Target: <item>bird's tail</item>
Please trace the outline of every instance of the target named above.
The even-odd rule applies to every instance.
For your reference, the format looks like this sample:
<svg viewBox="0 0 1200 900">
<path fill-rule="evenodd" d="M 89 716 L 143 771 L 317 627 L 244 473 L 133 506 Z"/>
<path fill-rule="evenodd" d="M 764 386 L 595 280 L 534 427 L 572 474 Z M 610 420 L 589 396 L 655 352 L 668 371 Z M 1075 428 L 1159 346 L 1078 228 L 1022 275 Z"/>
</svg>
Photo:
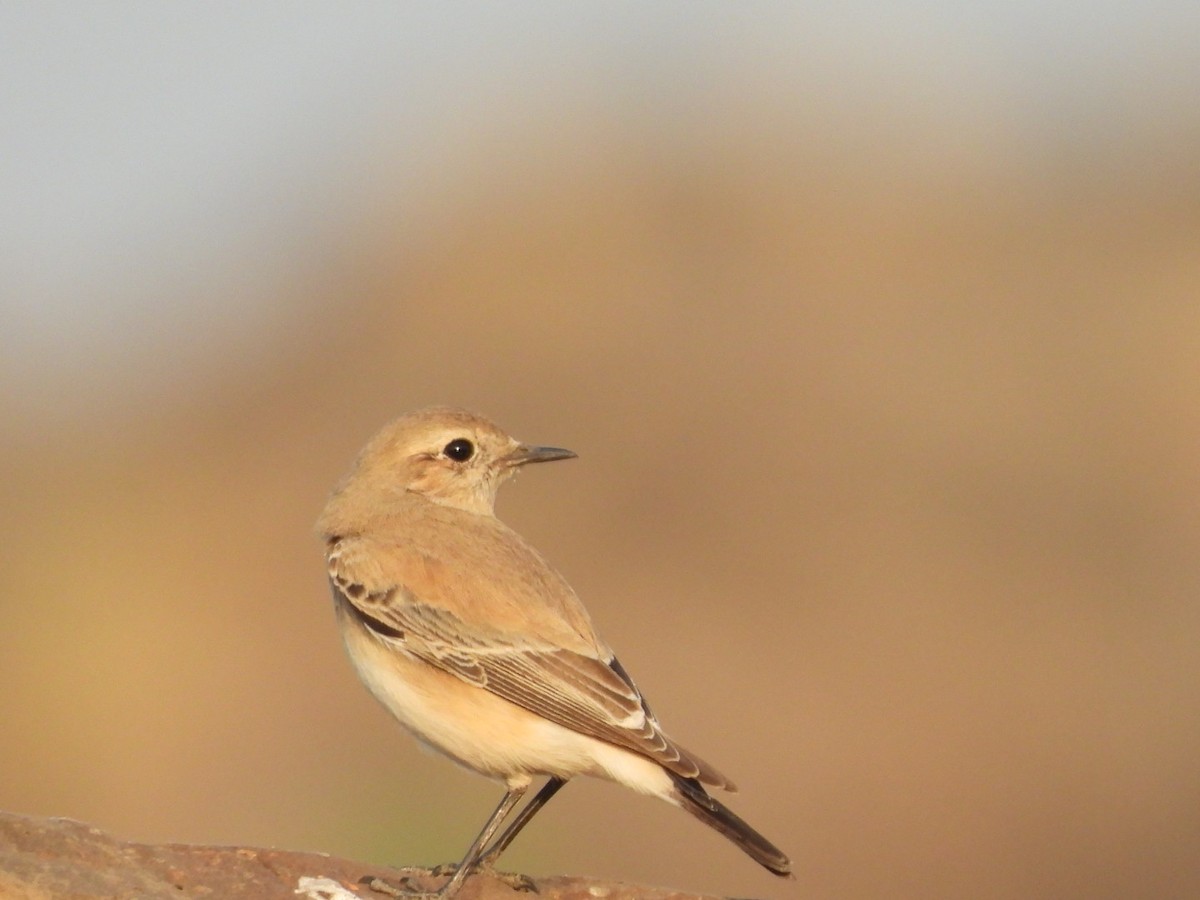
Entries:
<svg viewBox="0 0 1200 900">
<path fill-rule="evenodd" d="M 764 837 L 722 804 L 707 793 L 699 781 L 668 772 L 674 783 L 674 798 L 682 808 L 729 839 L 757 862 L 779 877 L 791 877 L 791 863 L 787 856 Z"/>
</svg>

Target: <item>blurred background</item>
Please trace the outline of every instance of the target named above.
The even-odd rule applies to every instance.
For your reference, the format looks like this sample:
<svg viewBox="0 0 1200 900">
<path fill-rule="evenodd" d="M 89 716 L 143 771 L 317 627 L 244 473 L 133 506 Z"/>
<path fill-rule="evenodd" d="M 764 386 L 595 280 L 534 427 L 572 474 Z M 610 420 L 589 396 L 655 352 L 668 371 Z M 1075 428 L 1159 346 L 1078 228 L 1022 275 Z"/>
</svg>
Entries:
<svg viewBox="0 0 1200 900">
<path fill-rule="evenodd" d="M 467 405 L 524 439 L 574 448 L 580 460 L 530 473 L 502 494 L 499 513 L 565 572 L 671 732 L 740 782 L 729 804 L 792 855 L 799 881 L 780 883 L 682 812 L 598 781 L 571 784 L 512 847 L 506 866 L 536 874 L 573 873 L 754 897 L 1182 896 L 1200 893 L 1200 148 L 1200 15 L 1192 2 L 945 4 L 900 1 L 819 8 L 785 4 L 3 4 L 0 16 L 0 748 L 0 810 L 78 818 L 132 840 L 265 845 L 407 864 L 458 860 L 501 790 L 417 749 L 356 682 L 336 636 L 313 520 L 365 439 L 392 416 L 433 402 Z"/>
</svg>

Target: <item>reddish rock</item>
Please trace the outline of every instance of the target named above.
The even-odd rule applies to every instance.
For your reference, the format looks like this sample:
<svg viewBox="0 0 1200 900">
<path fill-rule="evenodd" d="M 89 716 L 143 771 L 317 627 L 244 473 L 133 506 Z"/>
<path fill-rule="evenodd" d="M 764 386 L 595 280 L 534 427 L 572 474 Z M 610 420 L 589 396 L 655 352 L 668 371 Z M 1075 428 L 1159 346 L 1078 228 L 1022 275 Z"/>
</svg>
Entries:
<svg viewBox="0 0 1200 900">
<path fill-rule="evenodd" d="M 93 900 L 100 897 L 118 900 L 159 900 L 189 898 L 229 900 L 388 900 L 389 895 L 371 889 L 370 880 L 377 878 L 394 885 L 404 882 L 414 889 L 434 890 L 445 880 L 424 869 L 395 869 L 331 857 L 323 854 L 236 847 L 215 847 L 171 844 L 151 845 L 123 842 L 85 824 L 68 819 L 24 817 L 0 812 L 0 897 L 4 900 Z M 515 889 L 499 876 L 479 875 L 469 878 L 456 900 L 691 900 L 707 900 L 700 896 L 662 889 L 560 876 L 526 880 L 537 892 Z"/>
</svg>

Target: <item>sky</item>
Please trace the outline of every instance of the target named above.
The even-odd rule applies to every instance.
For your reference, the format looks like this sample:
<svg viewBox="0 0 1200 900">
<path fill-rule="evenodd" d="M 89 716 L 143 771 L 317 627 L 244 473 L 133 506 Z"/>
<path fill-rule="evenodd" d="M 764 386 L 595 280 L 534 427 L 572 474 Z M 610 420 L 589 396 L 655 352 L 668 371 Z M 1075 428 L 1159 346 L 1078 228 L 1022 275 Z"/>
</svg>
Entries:
<svg viewBox="0 0 1200 900">
<path fill-rule="evenodd" d="M 681 3 L 637 4 L 279 4 L 5 3 L 0 9 L 0 294 L 6 325 L 0 336 L 0 389 L 29 406 L 70 408 L 82 395 L 49 394 L 54 374 L 137 369 L 142 386 L 170 375 L 211 341 L 254 348 L 267 338 L 289 279 L 304 278 L 304 249 L 385 202 L 401 205 L 438 176 L 438 162 L 449 146 L 584 101 L 647 123 L 705 120 L 712 96 L 740 88 L 828 126 L 887 130 L 911 119 L 970 129 L 999 128 L 1013 153 L 1033 158 L 1058 146 L 1108 148 L 1117 159 L 1128 134 L 1150 132 L 1169 147 L 1172 128 L 1194 128 L 1185 114 L 1200 76 L 1200 8 L 1190 3 L 859 3 L 830 5 Z"/>
</svg>

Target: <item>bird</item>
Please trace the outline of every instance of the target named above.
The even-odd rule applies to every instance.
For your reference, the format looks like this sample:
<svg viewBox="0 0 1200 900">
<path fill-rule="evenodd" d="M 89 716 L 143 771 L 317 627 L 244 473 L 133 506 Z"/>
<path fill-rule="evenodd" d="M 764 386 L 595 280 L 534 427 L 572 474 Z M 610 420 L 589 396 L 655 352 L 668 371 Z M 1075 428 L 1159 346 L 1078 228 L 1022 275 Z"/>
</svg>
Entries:
<svg viewBox="0 0 1200 900">
<path fill-rule="evenodd" d="M 367 689 L 420 742 L 470 770 L 503 783 L 506 794 L 447 881 L 431 897 L 450 900 L 473 871 L 488 869 L 540 808 L 571 778 L 582 775 L 606 779 L 680 807 L 719 832 L 774 875 L 792 878 L 789 857 L 711 795 L 710 789 L 737 790 L 729 778 L 667 735 L 636 684 L 598 633 L 577 594 L 539 552 L 494 515 L 497 488 L 525 466 L 577 457 L 571 450 L 520 443 L 486 418 L 459 408 L 439 406 L 417 410 L 392 421 L 368 442 L 331 495 L 318 521 L 338 625 L 350 660 Z M 547 778 L 540 790 L 495 837 L 535 779 Z"/>
</svg>

